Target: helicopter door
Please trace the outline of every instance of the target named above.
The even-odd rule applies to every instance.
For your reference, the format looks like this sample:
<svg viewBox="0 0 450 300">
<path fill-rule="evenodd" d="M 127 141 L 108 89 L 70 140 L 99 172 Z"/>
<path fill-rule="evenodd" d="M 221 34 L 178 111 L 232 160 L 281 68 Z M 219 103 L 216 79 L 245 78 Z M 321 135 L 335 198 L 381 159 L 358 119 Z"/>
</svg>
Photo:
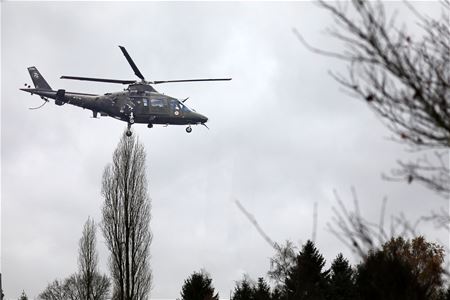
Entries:
<svg viewBox="0 0 450 300">
<path fill-rule="evenodd" d="M 130 99 L 134 105 L 134 111 L 135 115 L 145 115 L 149 113 L 150 112 L 149 105 L 149 100 L 146 98 L 140 96 L 130 97 Z"/>
</svg>

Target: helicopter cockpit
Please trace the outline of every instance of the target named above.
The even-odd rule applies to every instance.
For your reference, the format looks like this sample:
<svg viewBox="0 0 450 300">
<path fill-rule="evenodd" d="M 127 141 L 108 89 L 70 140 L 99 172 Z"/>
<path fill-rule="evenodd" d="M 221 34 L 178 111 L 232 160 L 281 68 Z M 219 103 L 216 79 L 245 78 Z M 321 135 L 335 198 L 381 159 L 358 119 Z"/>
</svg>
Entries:
<svg viewBox="0 0 450 300">
<path fill-rule="evenodd" d="M 186 113 L 194 111 L 195 110 L 191 109 L 188 107 L 181 101 L 177 99 L 170 99 L 169 104 L 170 102 L 170 109 L 175 112 L 175 115 L 177 115 L 176 111 L 177 112 L 181 112 Z"/>
</svg>

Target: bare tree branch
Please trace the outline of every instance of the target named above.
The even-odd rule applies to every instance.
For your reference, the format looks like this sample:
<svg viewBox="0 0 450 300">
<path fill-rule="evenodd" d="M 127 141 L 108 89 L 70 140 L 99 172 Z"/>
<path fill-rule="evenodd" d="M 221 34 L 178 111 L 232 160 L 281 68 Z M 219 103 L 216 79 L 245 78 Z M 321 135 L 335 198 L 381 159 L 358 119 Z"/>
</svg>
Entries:
<svg viewBox="0 0 450 300">
<path fill-rule="evenodd" d="M 355 96 L 364 100 L 393 134 L 397 142 L 403 143 L 416 150 L 435 150 L 439 157 L 436 161 L 420 159 L 415 162 L 398 162 L 399 169 L 394 170 L 389 179 L 419 182 L 446 198 L 450 198 L 450 176 L 448 158 L 448 153 L 450 146 L 450 1 L 446 0 L 440 2 L 442 12 L 440 17 L 434 19 L 424 15 L 416 9 L 408 1 L 404 2 L 406 8 L 415 15 L 418 27 L 422 30 L 414 35 L 409 32 L 405 25 L 398 26 L 396 13 L 388 17 L 383 2 L 354 0 L 343 5 L 339 2 L 332 3 L 319 0 L 319 5 L 330 12 L 335 21 L 335 26 L 327 32 L 343 44 L 343 50 L 328 51 L 309 45 L 295 28 L 293 33 L 305 47 L 314 53 L 339 59 L 348 63 L 347 75 L 332 73 L 333 78 Z"/>
<path fill-rule="evenodd" d="M 234 202 L 240 210 L 254 226 L 257 230 L 258 232 L 269 245 L 276 250 L 278 250 L 279 246 L 267 235 L 258 223 L 253 215 L 249 213 L 239 201 L 240 200 L 235 199 Z"/>
</svg>

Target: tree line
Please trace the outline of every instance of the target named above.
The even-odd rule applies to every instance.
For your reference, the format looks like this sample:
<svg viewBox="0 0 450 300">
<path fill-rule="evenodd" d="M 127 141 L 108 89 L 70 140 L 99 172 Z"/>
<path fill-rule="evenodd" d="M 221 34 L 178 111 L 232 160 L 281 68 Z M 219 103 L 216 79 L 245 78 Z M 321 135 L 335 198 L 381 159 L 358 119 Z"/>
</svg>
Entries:
<svg viewBox="0 0 450 300">
<path fill-rule="evenodd" d="M 282 252 L 272 258 L 271 269 L 268 274 L 273 284 L 272 288 L 262 276 L 255 281 L 246 276 L 237 282 L 231 295 L 231 300 L 382 300 L 450 300 L 450 287 L 444 279 L 444 250 L 441 246 L 426 241 L 423 237 L 419 236 L 411 240 L 406 240 L 401 237 L 392 238 L 379 249 L 369 251 L 366 256 L 359 264 L 352 266 L 341 253 L 333 260 L 329 269 L 325 268 L 326 261 L 313 242 L 309 240 L 297 252 L 291 243 L 286 243 Z M 184 281 L 180 295 L 182 300 L 219 300 L 219 295 L 214 290 L 211 277 L 206 271 L 195 272 Z"/>
</svg>

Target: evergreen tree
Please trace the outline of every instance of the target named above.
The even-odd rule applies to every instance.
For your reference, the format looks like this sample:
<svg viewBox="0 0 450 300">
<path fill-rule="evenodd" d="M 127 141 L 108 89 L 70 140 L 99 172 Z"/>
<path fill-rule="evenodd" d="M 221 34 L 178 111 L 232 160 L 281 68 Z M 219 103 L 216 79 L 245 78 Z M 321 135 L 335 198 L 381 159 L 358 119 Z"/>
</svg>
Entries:
<svg viewBox="0 0 450 300">
<path fill-rule="evenodd" d="M 245 278 L 241 281 L 236 283 L 236 286 L 233 293 L 231 300 L 254 300 L 254 292 L 255 290 L 252 284 L 249 280 L 250 279 L 243 277 Z"/>
<path fill-rule="evenodd" d="M 321 254 L 318 251 L 312 241 L 308 240 L 296 258 L 296 264 L 289 270 L 288 275 L 285 281 L 286 294 L 288 300 L 319 300 L 326 299 L 326 292 L 328 284 L 328 275 L 329 271 L 322 271 L 325 264 L 325 260 Z"/>
<path fill-rule="evenodd" d="M 22 293 L 20 297 L 19 296 L 18 300 L 28 300 L 28 298 L 24 291 L 22 291 Z"/>
<path fill-rule="evenodd" d="M 269 286 L 261 276 L 258 280 L 257 284 L 254 288 L 253 295 L 253 299 L 256 300 L 271 300 L 270 286 L 269 288 Z"/>
<path fill-rule="evenodd" d="M 214 296 L 214 288 L 212 285 L 212 280 L 206 272 L 202 271 L 198 272 L 194 272 L 189 278 L 185 280 L 181 293 L 181 300 L 219 300 L 218 292 Z"/>
<path fill-rule="evenodd" d="M 278 286 L 274 288 L 271 294 L 271 300 L 281 300 L 286 299 L 285 295 L 284 294 L 281 286 Z"/>
<path fill-rule="evenodd" d="M 353 270 L 349 264 L 348 260 L 343 257 L 342 253 L 340 253 L 333 262 L 331 266 L 330 273 L 329 288 L 327 298 L 331 300 L 349 300 L 355 298 L 354 283 L 354 274 Z"/>
</svg>

